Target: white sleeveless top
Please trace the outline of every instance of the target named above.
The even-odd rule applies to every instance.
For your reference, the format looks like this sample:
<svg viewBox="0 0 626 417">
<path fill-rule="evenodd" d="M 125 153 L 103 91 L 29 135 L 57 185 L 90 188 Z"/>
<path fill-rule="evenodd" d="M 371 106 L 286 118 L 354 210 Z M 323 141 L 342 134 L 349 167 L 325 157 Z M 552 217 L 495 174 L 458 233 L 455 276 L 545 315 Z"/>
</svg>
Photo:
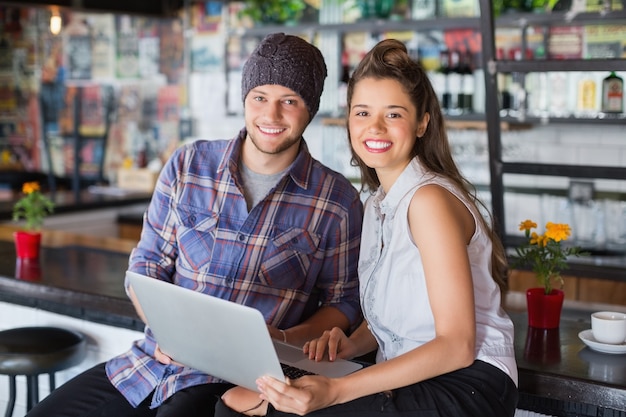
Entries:
<svg viewBox="0 0 626 417">
<path fill-rule="evenodd" d="M 481 214 L 471 205 L 451 182 L 427 171 L 415 157 L 394 184 L 387 195 L 380 189 L 366 201 L 359 264 L 360 297 L 364 315 L 379 345 L 377 361 L 388 360 L 411 350 L 435 338 L 434 320 L 430 306 L 420 252 L 413 242 L 408 223 L 408 208 L 412 197 L 418 188 L 428 184 L 436 184 L 445 188 L 465 204 L 475 218 L 475 232 L 467 248 L 473 277 L 476 315 L 476 337 L 475 358 L 491 364 L 505 372 L 517 384 L 518 379 L 513 340 L 514 336 L 513 323 L 500 306 L 501 296 L 499 288 L 490 274 L 492 244 L 478 218 Z"/>
</svg>

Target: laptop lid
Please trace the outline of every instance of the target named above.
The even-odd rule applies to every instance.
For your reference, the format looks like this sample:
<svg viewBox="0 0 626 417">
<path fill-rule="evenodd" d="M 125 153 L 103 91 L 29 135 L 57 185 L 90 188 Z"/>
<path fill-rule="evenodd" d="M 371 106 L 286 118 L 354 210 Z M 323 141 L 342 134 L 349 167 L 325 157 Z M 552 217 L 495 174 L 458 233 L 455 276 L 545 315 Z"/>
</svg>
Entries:
<svg viewBox="0 0 626 417">
<path fill-rule="evenodd" d="M 280 362 L 312 372 L 332 377 L 339 377 L 360 369 L 363 365 L 344 360 L 316 362 L 309 360 L 300 348 L 272 340 L 262 314 L 256 309 L 188 289 L 150 277 L 127 271 L 126 278 L 133 289 L 144 314 L 161 350 L 177 362 L 230 382 L 256 391 L 256 380 L 265 374 L 281 380 L 285 378 Z"/>
</svg>

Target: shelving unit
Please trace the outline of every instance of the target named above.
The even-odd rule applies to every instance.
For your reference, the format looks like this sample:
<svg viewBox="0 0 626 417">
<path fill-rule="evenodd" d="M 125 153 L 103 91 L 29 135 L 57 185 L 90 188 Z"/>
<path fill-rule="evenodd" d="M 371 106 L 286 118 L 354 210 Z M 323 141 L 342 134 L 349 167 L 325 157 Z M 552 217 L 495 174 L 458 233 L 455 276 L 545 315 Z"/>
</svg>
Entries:
<svg viewBox="0 0 626 417">
<path fill-rule="evenodd" d="M 341 67 L 341 46 L 342 36 L 354 32 L 381 34 L 388 32 L 427 32 L 433 30 L 471 29 L 480 30 L 481 38 L 482 67 L 485 79 L 485 112 L 445 117 L 451 129 L 478 129 L 486 131 L 489 159 L 489 185 L 477 184 L 480 189 L 487 187 L 491 197 L 492 212 L 496 221 L 496 227 L 506 246 L 513 247 L 520 239 L 515 236 L 507 236 L 505 226 L 505 193 L 518 190 L 524 193 L 533 192 L 532 187 L 517 186 L 505 187 L 504 174 L 562 177 L 573 179 L 597 179 L 620 180 L 626 179 L 626 168 L 618 166 L 568 165 L 559 163 L 509 162 L 503 159 L 503 147 L 501 139 L 503 131 L 528 129 L 546 124 L 569 125 L 609 125 L 620 126 L 626 124 L 626 115 L 599 117 L 542 117 L 526 114 L 521 118 L 500 115 L 498 84 L 498 74 L 564 71 L 626 71 L 626 59 L 561 60 L 539 59 L 524 61 L 496 60 L 496 27 L 517 28 L 522 34 L 522 51 L 526 48 L 526 33 L 529 28 L 541 26 L 547 31 L 551 26 L 565 26 L 571 24 L 601 24 L 626 22 L 626 12 L 568 14 L 564 12 L 507 14 L 494 19 L 491 0 L 479 0 L 481 16 L 466 18 L 434 18 L 430 19 L 397 21 L 375 19 L 346 24 L 304 24 L 293 26 L 263 26 L 246 29 L 231 29 L 227 31 L 229 37 L 261 37 L 274 31 L 306 36 L 309 40 L 320 39 L 320 48 L 324 51 L 329 69 L 326 92 L 339 82 Z M 606 265 L 601 265 L 603 260 L 594 256 L 572 266 L 568 272 L 583 277 L 600 277 L 621 281 L 625 280 L 623 269 L 624 260 L 620 259 L 614 264 L 614 258 Z M 323 122 L 336 129 L 338 114 L 326 114 L 320 109 Z M 567 194 L 567 189 L 543 190 L 563 196 Z M 339 125 L 344 122 L 339 115 Z M 331 136 L 336 139 L 336 132 Z"/>
<path fill-rule="evenodd" d="M 106 181 L 104 173 L 104 166 L 107 141 L 113 108 L 113 97 L 112 92 L 104 92 L 110 87 L 102 86 L 103 95 L 97 103 L 85 101 L 82 94 L 84 87 L 78 84 L 75 94 L 70 100 L 71 123 L 72 127 L 71 131 L 60 132 L 59 136 L 63 142 L 68 141 L 72 143 L 72 155 L 73 161 L 71 173 L 66 173 L 60 177 L 68 176 L 72 191 L 79 193 L 86 184 L 102 183 Z M 87 107 L 87 111 L 93 111 L 93 106 L 97 106 L 102 113 L 102 126 L 97 129 L 98 133 L 82 133 L 82 113 Z M 96 170 L 87 175 L 82 171 L 83 160 L 82 155 L 83 148 L 88 141 L 95 141 L 99 150 Z M 50 132 L 45 131 L 45 124 L 43 134 L 45 155 L 48 165 L 48 181 L 52 192 L 56 191 L 58 179 L 54 171 L 52 152 L 52 145 L 50 139 Z"/>
<path fill-rule="evenodd" d="M 505 186 L 504 179 L 505 174 L 516 174 L 594 180 L 598 179 L 621 180 L 626 179 L 626 168 L 618 166 L 572 165 L 550 163 L 546 164 L 530 162 L 508 162 L 503 159 L 503 152 L 501 122 L 512 117 L 501 117 L 498 82 L 498 73 L 521 73 L 563 71 L 572 72 L 626 70 L 626 59 L 583 59 L 563 60 L 541 59 L 516 61 L 496 59 L 496 29 L 502 26 L 519 28 L 522 34 L 522 50 L 526 49 L 526 31 L 528 27 L 541 25 L 547 28 L 553 25 L 562 26 L 575 22 L 579 24 L 597 24 L 622 23 L 626 22 L 626 12 L 594 13 L 582 13 L 574 15 L 561 12 L 538 14 L 527 13 L 516 15 L 508 15 L 494 18 L 491 0 L 479 0 L 481 15 L 483 63 L 485 71 L 486 106 L 492 212 L 495 218 L 499 233 L 506 247 L 514 247 L 519 241 L 519 237 L 507 235 L 506 228 L 505 194 L 510 190 Z M 602 259 L 602 250 L 587 259 L 577 258 L 570 263 L 567 273 L 579 277 L 601 277 L 605 279 L 620 281 L 624 280 L 623 268 L 625 256 L 613 256 L 610 260 Z M 602 118 L 550 117 L 545 119 L 529 117 L 523 119 L 529 123 L 542 124 L 549 123 L 577 125 L 626 125 L 626 113 Z"/>
<path fill-rule="evenodd" d="M 555 25 L 566 25 L 574 22 L 580 24 L 606 24 L 612 22 L 626 22 L 626 12 L 594 13 L 581 13 L 576 15 L 560 12 L 541 14 L 528 13 L 517 15 L 508 15 L 494 19 L 491 0 L 479 0 L 481 15 L 483 63 L 485 69 L 486 115 L 490 162 L 490 183 L 492 198 L 492 208 L 498 230 L 508 247 L 516 239 L 506 235 L 504 196 L 506 191 L 503 180 L 503 174 L 528 174 L 542 176 L 558 176 L 574 178 L 626 180 L 626 167 L 547 164 L 503 161 L 500 124 L 503 119 L 500 115 L 500 110 L 497 73 L 518 73 L 564 71 L 626 71 L 626 59 L 590 59 L 560 60 L 540 59 L 523 61 L 497 60 L 495 40 L 496 26 L 518 27 L 523 33 L 530 25 L 541 25 L 548 27 Z M 546 120 L 535 118 L 525 118 L 526 122 L 543 123 L 592 124 L 611 124 L 624 125 L 626 121 L 625 114 L 618 117 L 596 118 L 552 117 Z M 526 48 L 522 36 L 522 51 Z"/>
<path fill-rule="evenodd" d="M 435 30 L 446 31 L 463 29 L 474 30 L 481 30 L 481 19 L 477 17 L 463 17 L 435 18 L 415 20 L 399 20 L 371 19 L 363 20 L 352 23 L 304 23 L 293 26 L 287 25 L 265 25 L 248 28 L 227 28 L 227 38 L 237 38 L 241 39 L 252 38 L 261 38 L 269 33 L 280 32 L 295 35 L 305 36 L 310 41 L 314 41 L 317 35 L 320 43 L 320 47 L 327 59 L 328 77 L 325 92 L 329 92 L 337 89 L 341 73 L 342 36 L 350 33 L 365 32 L 372 34 L 381 34 L 389 32 L 409 32 L 424 33 Z M 447 116 L 447 120 L 464 121 L 485 121 L 484 113 L 474 113 L 457 116 Z M 336 117 L 338 113 L 337 109 L 325 112 L 321 105 L 319 114 L 324 117 Z M 226 107 L 229 108 L 228 97 L 227 93 Z M 228 57 L 229 50 L 227 45 L 226 56 Z M 227 79 L 230 71 L 227 67 Z"/>
</svg>

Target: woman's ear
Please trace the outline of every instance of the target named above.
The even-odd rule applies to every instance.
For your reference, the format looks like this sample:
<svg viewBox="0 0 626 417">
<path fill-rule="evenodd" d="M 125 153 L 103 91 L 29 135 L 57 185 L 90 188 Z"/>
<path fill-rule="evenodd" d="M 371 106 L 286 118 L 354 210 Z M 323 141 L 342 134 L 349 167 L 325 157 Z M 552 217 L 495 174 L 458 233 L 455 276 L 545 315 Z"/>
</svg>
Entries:
<svg viewBox="0 0 626 417">
<path fill-rule="evenodd" d="M 418 125 L 416 133 L 416 136 L 419 138 L 423 136 L 427 129 L 430 118 L 430 117 L 429 113 L 425 113 L 421 121 Z"/>
</svg>

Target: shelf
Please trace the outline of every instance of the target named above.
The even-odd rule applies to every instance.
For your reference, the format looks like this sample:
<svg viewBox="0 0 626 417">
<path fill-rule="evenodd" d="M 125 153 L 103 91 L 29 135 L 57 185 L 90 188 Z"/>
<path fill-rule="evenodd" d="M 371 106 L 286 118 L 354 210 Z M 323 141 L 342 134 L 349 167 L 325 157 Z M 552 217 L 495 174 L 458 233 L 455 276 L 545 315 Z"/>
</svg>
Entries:
<svg viewBox="0 0 626 417">
<path fill-rule="evenodd" d="M 349 33 L 363 31 L 376 33 L 402 31 L 425 31 L 435 29 L 444 30 L 464 28 L 481 29 L 480 17 L 470 17 L 432 18 L 428 19 L 410 20 L 367 19 L 351 23 L 304 23 L 292 26 L 286 25 L 268 25 L 231 29 L 231 35 L 240 36 L 262 36 L 276 32 L 284 32 L 290 34 L 297 34 L 319 32 Z M 585 13 L 571 14 L 563 12 L 546 13 L 542 14 L 536 13 L 523 13 L 511 15 L 502 15 L 496 19 L 496 25 L 500 27 L 517 27 L 522 28 L 534 25 L 548 26 L 553 25 L 568 25 L 572 22 L 583 24 L 605 24 L 613 21 L 618 22 L 622 20 L 626 21 L 626 11 L 615 11 L 604 14 L 598 13 Z"/>
<path fill-rule="evenodd" d="M 513 162 L 502 162 L 498 164 L 502 173 L 515 174 L 530 174 L 544 176 L 559 176 L 575 178 L 591 178 L 614 179 L 626 179 L 626 167 L 587 166 L 579 165 L 563 165 Z"/>
<path fill-rule="evenodd" d="M 523 117 L 506 116 L 501 118 L 501 120 L 511 123 L 513 125 L 517 123 L 536 125 L 563 124 L 576 124 L 587 125 L 591 124 L 614 125 L 618 125 L 622 126 L 626 124 L 626 113 L 620 114 L 606 114 L 602 113 L 593 118 L 587 117 L 576 117 L 572 116 L 566 117 L 557 117 L 551 116 L 541 117 L 524 115 Z"/>
<path fill-rule="evenodd" d="M 535 25 L 547 26 L 556 25 L 571 25 L 572 23 L 585 24 L 604 24 L 622 21 L 626 21 L 626 11 L 612 11 L 607 13 L 593 12 L 576 13 L 564 12 L 538 13 L 524 13 L 504 14 L 496 18 L 496 26 L 501 27 L 517 27 L 522 28 Z"/>
<path fill-rule="evenodd" d="M 445 122 L 448 129 L 465 130 L 487 130 L 487 123 L 485 114 L 472 113 L 458 116 L 444 115 Z M 503 120 L 500 127 L 504 131 L 511 131 L 526 130 L 532 128 L 535 123 L 522 122 L 514 118 L 510 118 L 507 120 Z M 326 117 L 321 119 L 324 126 L 332 126 L 345 127 L 346 123 L 346 119 L 342 117 Z"/>
<path fill-rule="evenodd" d="M 522 73 L 564 71 L 570 72 L 579 71 L 626 71 L 626 60 L 622 59 L 579 59 L 575 60 L 543 60 L 511 61 L 506 60 L 498 61 L 491 61 L 487 66 L 492 73 L 499 72 L 510 73 L 517 72 Z"/>
<path fill-rule="evenodd" d="M 296 34 L 320 32 L 346 33 L 363 31 L 373 33 L 405 31 L 424 31 L 436 29 L 443 30 L 452 29 L 469 28 L 480 29 L 480 21 L 479 17 L 466 17 L 462 18 L 440 18 L 417 20 L 404 20 L 400 21 L 379 19 L 364 20 L 352 23 L 333 23 L 326 24 L 306 23 L 293 26 L 281 25 L 275 25 L 257 26 L 250 28 L 231 29 L 231 35 L 240 36 L 263 36 L 270 33 L 278 32 L 282 32 L 290 34 Z"/>
</svg>

